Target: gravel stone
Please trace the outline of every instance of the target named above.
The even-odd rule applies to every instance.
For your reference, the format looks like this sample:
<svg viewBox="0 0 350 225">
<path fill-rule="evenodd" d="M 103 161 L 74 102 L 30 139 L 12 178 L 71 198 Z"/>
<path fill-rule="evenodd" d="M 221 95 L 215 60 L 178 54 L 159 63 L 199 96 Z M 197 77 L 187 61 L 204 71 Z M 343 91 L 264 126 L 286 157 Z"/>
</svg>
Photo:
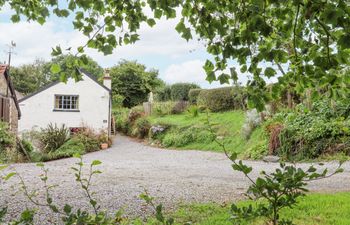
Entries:
<svg viewBox="0 0 350 225">
<path fill-rule="evenodd" d="M 207 202 L 228 203 L 242 199 L 245 191 L 250 184 L 243 174 L 232 170 L 231 163 L 223 154 L 205 151 L 185 150 L 166 150 L 148 146 L 124 136 L 117 135 L 112 148 L 87 154 L 83 158 L 85 163 L 89 163 L 96 159 L 102 161 L 102 165 L 97 166 L 103 173 L 93 178 L 92 191 L 96 192 L 95 196 L 102 208 L 112 213 L 122 208 L 128 216 L 144 216 L 150 212 L 148 208 L 138 196 L 145 190 L 158 201 L 162 203 L 167 210 L 175 208 L 179 203 L 203 203 Z M 76 182 L 71 168 L 76 163 L 78 159 L 70 158 L 44 163 L 49 172 L 49 185 L 58 185 L 52 192 L 54 202 L 61 207 L 66 203 L 70 203 L 73 207 L 90 209 L 87 199 L 79 186 Z M 21 192 L 18 177 L 13 177 L 8 181 L 0 184 L 0 205 L 8 205 L 9 216 L 17 216 L 19 212 L 27 207 L 34 207 Z M 325 192 L 350 191 L 350 162 L 343 165 L 345 171 L 330 178 L 311 182 L 308 187 L 311 191 Z M 16 170 L 23 178 L 30 191 L 42 188 L 42 183 L 38 177 L 41 173 L 39 168 L 33 163 L 25 164 L 12 164 L 8 170 Z M 36 224 L 51 224 L 59 221 L 59 216 L 53 214 L 48 208 L 39 208 L 36 218 Z M 251 175 L 256 178 L 261 170 L 272 172 L 279 165 L 258 161 L 243 161 L 254 168 Z M 324 164 L 331 172 L 337 167 L 337 162 L 328 162 Z M 38 200 L 45 201 L 45 193 L 40 189 Z M 309 163 L 296 164 L 303 168 L 309 167 Z M 88 172 L 87 166 L 83 172 Z"/>
</svg>

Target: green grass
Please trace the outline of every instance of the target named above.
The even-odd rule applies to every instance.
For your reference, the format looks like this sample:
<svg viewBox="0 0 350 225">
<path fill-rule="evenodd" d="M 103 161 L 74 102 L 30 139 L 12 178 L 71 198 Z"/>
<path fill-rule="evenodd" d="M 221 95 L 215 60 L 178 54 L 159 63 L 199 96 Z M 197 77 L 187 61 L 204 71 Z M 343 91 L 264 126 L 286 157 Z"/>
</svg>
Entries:
<svg viewBox="0 0 350 225">
<path fill-rule="evenodd" d="M 213 124 L 218 136 L 222 136 L 228 150 L 241 153 L 241 156 L 250 156 L 253 158 L 259 158 L 262 146 L 266 146 L 267 140 L 261 127 L 256 129 L 249 140 L 246 140 L 242 137 L 241 130 L 245 117 L 244 112 L 240 111 L 227 111 L 229 112 L 214 113 L 210 113 L 210 122 Z M 202 129 L 208 128 L 205 124 L 207 117 L 206 113 L 200 113 L 198 117 L 193 117 L 188 113 L 184 113 L 179 115 L 170 115 L 159 117 L 152 116 L 150 119 L 152 124 L 168 124 L 180 128 L 195 127 L 199 127 Z M 179 149 L 192 149 L 201 150 L 222 151 L 221 147 L 213 141 L 206 141 L 198 140 L 176 148 Z M 176 131 L 171 135 L 180 135 L 181 132 Z M 253 156 L 248 154 L 253 153 Z"/>
<path fill-rule="evenodd" d="M 296 224 L 301 225 L 350 225 L 350 192 L 346 193 L 326 194 L 310 194 L 299 199 L 299 203 L 292 209 L 284 209 L 281 214 L 281 218 L 290 219 Z M 176 223 L 174 224 L 183 224 L 187 222 L 191 222 L 191 224 L 208 225 L 228 225 L 233 223 L 229 221 L 230 215 L 229 210 L 229 206 L 222 206 L 212 203 L 214 204 L 196 204 L 181 206 L 176 212 L 170 213 L 170 217 L 174 218 Z M 266 220 L 262 219 L 258 219 L 260 220 L 247 222 L 246 224 L 262 225 L 266 224 Z M 147 224 L 156 224 L 154 218 L 150 218 Z M 246 205 L 250 202 L 244 201 L 237 205 Z"/>
</svg>

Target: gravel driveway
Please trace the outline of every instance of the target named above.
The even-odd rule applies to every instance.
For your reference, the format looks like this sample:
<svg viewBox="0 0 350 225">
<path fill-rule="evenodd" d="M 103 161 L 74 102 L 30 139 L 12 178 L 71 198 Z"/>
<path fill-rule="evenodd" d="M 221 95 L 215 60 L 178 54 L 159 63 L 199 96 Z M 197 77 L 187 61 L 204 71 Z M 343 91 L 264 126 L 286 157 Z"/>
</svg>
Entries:
<svg viewBox="0 0 350 225">
<path fill-rule="evenodd" d="M 167 150 L 151 147 L 134 141 L 126 137 L 118 135 L 115 139 L 113 147 L 107 150 L 91 153 L 84 156 L 84 161 L 88 162 L 97 159 L 104 163 L 97 167 L 104 172 L 93 179 L 92 190 L 96 192 L 96 197 L 103 208 L 113 211 L 124 207 L 126 214 L 137 215 L 142 215 L 148 207 L 142 206 L 143 201 L 138 198 L 139 194 L 145 189 L 158 200 L 164 203 L 167 208 L 172 208 L 179 203 L 198 202 L 209 202 L 213 201 L 221 203 L 241 199 L 244 192 L 250 183 L 242 174 L 232 170 L 229 162 L 223 154 L 203 151 L 189 151 Z M 68 201 L 74 206 L 87 207 L 87 202 L 83 192 L 79 188 L 75 181 L 71 167 L 78 160 L 70 158 L 46 163 L 44 164 L 49 170 L 49 183 L 60 185 L 53 190 L 54 202 L 62 206 Z M 14 177 L 1 186 L 0 206 L 8 202 L 10 215 L 16 215 L 21 209 L 32 206 L 21 193 L 14 195 L 18 188 L 18 178 Z M 344 164 L 345 172 L 334 176 L 328 179 L 320 180 L 309 184 L 309 188 L 313 191 L 327 192 L 344 191 L 350 191 L 350 163 Z M 33 164 L 15 164 L 10 166 L 23 176 L 29 188 L 33 190 L 41 187 L 42 183 L 38 177 L 40 170 Z M 256 161 L 245 161 L 254 168 L 252 174 L 255 178 L 260 170 L 271 171 L 279 164 Z M 39 209 L 40 224 L 44 220 L 53 222 L 56 218 L 45 209 Z M 336 168 L 337 163 L 332 162 L 325 164 L 329 168 Z M 309 165 L 300 164 L 301 168 Z"/>
</svg>

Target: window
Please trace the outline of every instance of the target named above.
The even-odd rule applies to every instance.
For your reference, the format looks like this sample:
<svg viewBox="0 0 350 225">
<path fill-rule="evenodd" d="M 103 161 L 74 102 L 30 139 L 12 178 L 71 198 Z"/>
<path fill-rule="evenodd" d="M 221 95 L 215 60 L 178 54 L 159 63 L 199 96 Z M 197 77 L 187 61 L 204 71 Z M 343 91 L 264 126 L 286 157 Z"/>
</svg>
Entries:
<svg viewBox="0 0 350 225">
<path fill-rule="evenodd" d="M 79 96 L 75 95 L 55 95 L 55 110 L 78 110 L 79 107 L 78 102 L 79 104 Z"/>
</svg>

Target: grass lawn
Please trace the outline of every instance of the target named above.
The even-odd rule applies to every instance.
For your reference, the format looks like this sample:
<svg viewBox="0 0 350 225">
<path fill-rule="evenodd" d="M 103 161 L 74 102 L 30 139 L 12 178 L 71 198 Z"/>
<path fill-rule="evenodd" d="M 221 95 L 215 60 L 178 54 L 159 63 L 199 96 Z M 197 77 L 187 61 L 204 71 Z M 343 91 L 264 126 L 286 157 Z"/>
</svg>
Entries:
<svg viewBox="0 0 350 225">
<path fill-rule="evenodd" d="M 264 131 L 260 128 L 256 129 L 249 140 L 245 140 L 242 136 L 241 132 L 242 126 L 244 123 L 245 116 L 243 111 L 229 111 L 228 112 L 214 113 L 210 113 L 210 120 L 214 125 L 214 127 L 217 131 L 217 135 L 222 137 L 225 142 L 228 149 L 235 152 L 240 153 L 254 152 L 258 151 L 260 146 L 266 145 L 266 137 L 264 137 Z M 152 124 L 169 124 L 178 127 L 184 127 L 197 126 L 203 127 L 204 130 L 208 127 L 205 124 L 207 117 L 206 113 L 200 113 L 198 117 L 193 117 L 188 113 L 185 113 L 177 115 L 169 115 L 161 117 L 151 116 L 150 120 Z M 211 150 L 214 151 L 223 151 L 215 142 L 211 141 L 195 141 L 182 146 L 175 148 L 182 149 Z M 252 158 L 257 158 L 253 156 Z"/>
<path fill-rule="evenodd" d="M 345 193 L 327 194 L 310 194 L 299 199 L 300 200 L 294 209 L 286 209 L 282 211 L 281 218 L 292 219 L 294 224 L 303 225 L 350 225 L 350 192 Z M 222 206 L 215 204 L 196 204 L 179 207 L 181 208 L 170 215 L 175 219 L 176 223 L 174 224 L 183 224 L 187 222 L 191 222 L 191 224 L 210 225 L 228 225 L 233 223 L 229 221 L 230 214 L 229 213 L 229 206 Z M 262 218 L 257 221 L 246 222 L 246 224 L 262 225 L 267 223 Z M 154 219 L 150 219 L 147 224 L 156 224 Z M 239 204 L 248 204 L 244 201 Z"/>
</svg>

